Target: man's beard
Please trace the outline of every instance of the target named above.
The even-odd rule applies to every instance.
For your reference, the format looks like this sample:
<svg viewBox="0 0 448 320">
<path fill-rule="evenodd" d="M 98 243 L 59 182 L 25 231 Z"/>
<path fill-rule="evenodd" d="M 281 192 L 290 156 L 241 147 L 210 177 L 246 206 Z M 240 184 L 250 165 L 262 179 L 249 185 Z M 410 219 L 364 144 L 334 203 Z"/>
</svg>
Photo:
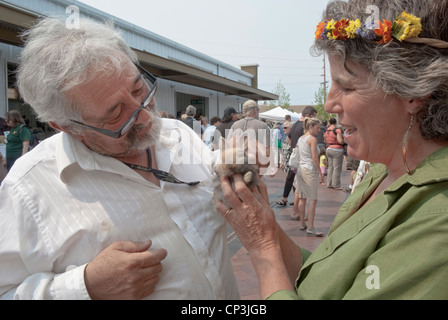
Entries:
<svg viewBox="0 0 448 320">
<path fill-rule="evenodd" d="M 98 142 L 98 133 L 92 133 L 96 136 L 88 140 L 84 140 L 84 144 L 90 149 L 100 154 L 116 158 L 131 157 L 136 155 L 154 145 L 158 141 L 161 130 L 161 118 L 156 106 L 152 105 L 144 111 L 149 112 L 150 116 L 150 120 L 148 123 L 140 124 L 135 124 L 126 135 L 115 142 L 111 142 L 115 145 L 104 144 L 104 140 Z M 151 129 L 143 134 L 141 134 L 141 130 L 147 130 L 148 125 L 151 125 Z M 120 145 L 119 152 L 111 152 L 111 150 L 116 150 L 116 144 Z"/>
<path fill-rule="evenodd" d="M 160 135 L 161 129 L 161 118 L 155 106 L 148 108 L 150 114 L 151 122 L 151 129 L 147 132 L 143 134 L 138 134 L 148 126 L 148 124 L 137 124 L 133 126 L 126 136 L 127 152 L 124 152 L 128 155 L 142 150 L 146 150 L 155 144 L 158 140 Z"/>
</svg>

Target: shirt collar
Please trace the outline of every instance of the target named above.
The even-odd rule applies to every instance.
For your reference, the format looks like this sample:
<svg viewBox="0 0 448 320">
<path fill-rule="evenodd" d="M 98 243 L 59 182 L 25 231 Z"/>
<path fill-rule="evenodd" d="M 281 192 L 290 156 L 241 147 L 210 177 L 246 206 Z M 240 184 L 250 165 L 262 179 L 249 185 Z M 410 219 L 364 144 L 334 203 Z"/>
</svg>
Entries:
<svg viewBox="0 0 448 320">
<path fill-rule="evenodd" d="M 129 168 L 117 159 L 99 154 L 86 147 L 83 143 L 63 131 L 56 147 L 56 159 L 58 172 L 62 181 L 66 184 L 70 178 L 80 167 L 82 170 L 91 171 L 98 170 L 141 179 L 141 176 L 133 170 Z M 182 146 L 182 140 L 185 140 L 184 135 L 178 126 L 177 120 L 171 121 L 164 121 L 167 119 L 162 119 L 162 129 L 158 140 L 155 146 L 158 169 L 169 172 L 173 162 L 182 160 L 175 157 L 178 157 L 179 151 Z"/>
<path fill-rule="evenodd" d="M 119 161 L 111 157 L 104 156 L 93 151 L 86 147 L 83 143 L 67 133 L 63 132 L 59 141 L 59 143 L 56 147 L 56 159 L 58 170 L 61 180 L 65 183 L 67 183 L 72 175 L 80 168 L 86 171 L 92 171 L 96 170 L 112 172 L 123 175 L 125 171 L 123 169 L 124 165 Z"/>
<path fill-rule="evenodd" d="M 448 180 L 448 148 L 444 148 L 427 157 L 414 171 L 412 175 L 405 174 L 389 187 L 387 191 L 393 192 L 396 191 L 404 185 L 406 184 L 410 184 L 414 186 L 422 186 L 434 183 L 436 183 Z"/>
</svg>

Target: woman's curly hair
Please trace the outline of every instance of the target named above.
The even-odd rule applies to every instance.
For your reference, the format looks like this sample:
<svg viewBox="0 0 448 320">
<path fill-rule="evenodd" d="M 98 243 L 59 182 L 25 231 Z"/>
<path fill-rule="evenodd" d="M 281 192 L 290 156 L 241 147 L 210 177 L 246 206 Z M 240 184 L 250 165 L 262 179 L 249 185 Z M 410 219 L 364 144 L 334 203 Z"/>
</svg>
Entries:
<svg viewBox="0 0 448 320">
<path fill-rule="evenodd" d="M 417 113 L 417 119 L 419 123 L 422 136 L 426 139 L 435 139 L 448 140 L 448 49 L 438 49 L 425 44 L 416 44 L 408 42 L 393 41 L 387 44 L 378 44 L 374 41 L 359 39 L 344 41 L 332 41 L 317 39 L 312 48 L 312 52 L 317 55 L 324 53 L 340 55 L 344 62 L 348 59 L 364 66 L 372 75 L 376 83 L 386 94 L 395 95 L 405 99 L 422 99 L 426 102 Z M 419 37 L 436 39 L 448 41 L 448 0 L 356 0 L 342 1 L 338 0 L 329 3 L 323 15 L 323 20 L 360 19 L 363 23 L 371 14 L 366 10 L 371 4 L 379 8 L 380 20 L 394 20 L 404 11 L 421 18 L 423 30 Z"/>
</svg>

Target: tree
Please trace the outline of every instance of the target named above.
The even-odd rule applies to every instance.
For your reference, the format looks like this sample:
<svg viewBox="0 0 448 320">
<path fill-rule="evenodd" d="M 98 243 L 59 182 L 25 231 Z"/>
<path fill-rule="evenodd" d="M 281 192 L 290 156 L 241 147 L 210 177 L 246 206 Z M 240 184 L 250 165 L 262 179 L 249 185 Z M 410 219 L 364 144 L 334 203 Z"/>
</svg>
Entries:
<svg viewBox="0 0 448 320">
<path fill-rule="evenodd" d="M 270 106 L 270 108 L 275 108 L 273 107 L 279 106 L 283 108 L 288 110 L 290 107 L 290 94 L 286 92 L 285 86 L 282 83 L 280 79 L 279 81 L 274 89 L 273 93 L 279 96 L 279 100 L 271 101 Z"/>
<path fill-rule="evenodd" d="M 320 120 L 328 120 L 333 117 L 336 117 L 335 114 L 329 114 L 325 111 L 324 107 L 325 103 L 327 97 L 326 96 L 328 91 L 326 87 L 326 84 L 322 84 L 319 89 L 315 94 L 315 99 L 314 101 L 317 112 L 318 110 L 317 117 Z"/>
</svg>

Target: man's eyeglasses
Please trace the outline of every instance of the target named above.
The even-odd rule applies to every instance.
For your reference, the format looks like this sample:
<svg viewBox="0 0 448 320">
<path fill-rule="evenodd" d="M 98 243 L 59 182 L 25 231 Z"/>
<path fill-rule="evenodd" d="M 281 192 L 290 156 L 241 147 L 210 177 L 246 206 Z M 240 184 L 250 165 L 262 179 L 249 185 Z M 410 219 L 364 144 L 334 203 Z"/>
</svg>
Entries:
<svg viewBox="0 0 448 320">
<path fill-rule="evenodd" d="M 150 104 L 156 92 L 157 88 L 157 78 L 147 71 L 138 65 L 136 65 L 141 74 L 142 78 L 147 86 L 149 90 L 147 97 L 143 101 L 141 105 L 121 127 L 121 128 L 114 132 L 110 130 L 97 128 L 74 120 L 70 120 L 73 122 L 84 127 L 88 128 L 108 136 L 117 139 L 129 132 L 129 131 L 134 125 L 138 117 L 139 113 L 143 108 L 147 108 Z"/>
</svg>

